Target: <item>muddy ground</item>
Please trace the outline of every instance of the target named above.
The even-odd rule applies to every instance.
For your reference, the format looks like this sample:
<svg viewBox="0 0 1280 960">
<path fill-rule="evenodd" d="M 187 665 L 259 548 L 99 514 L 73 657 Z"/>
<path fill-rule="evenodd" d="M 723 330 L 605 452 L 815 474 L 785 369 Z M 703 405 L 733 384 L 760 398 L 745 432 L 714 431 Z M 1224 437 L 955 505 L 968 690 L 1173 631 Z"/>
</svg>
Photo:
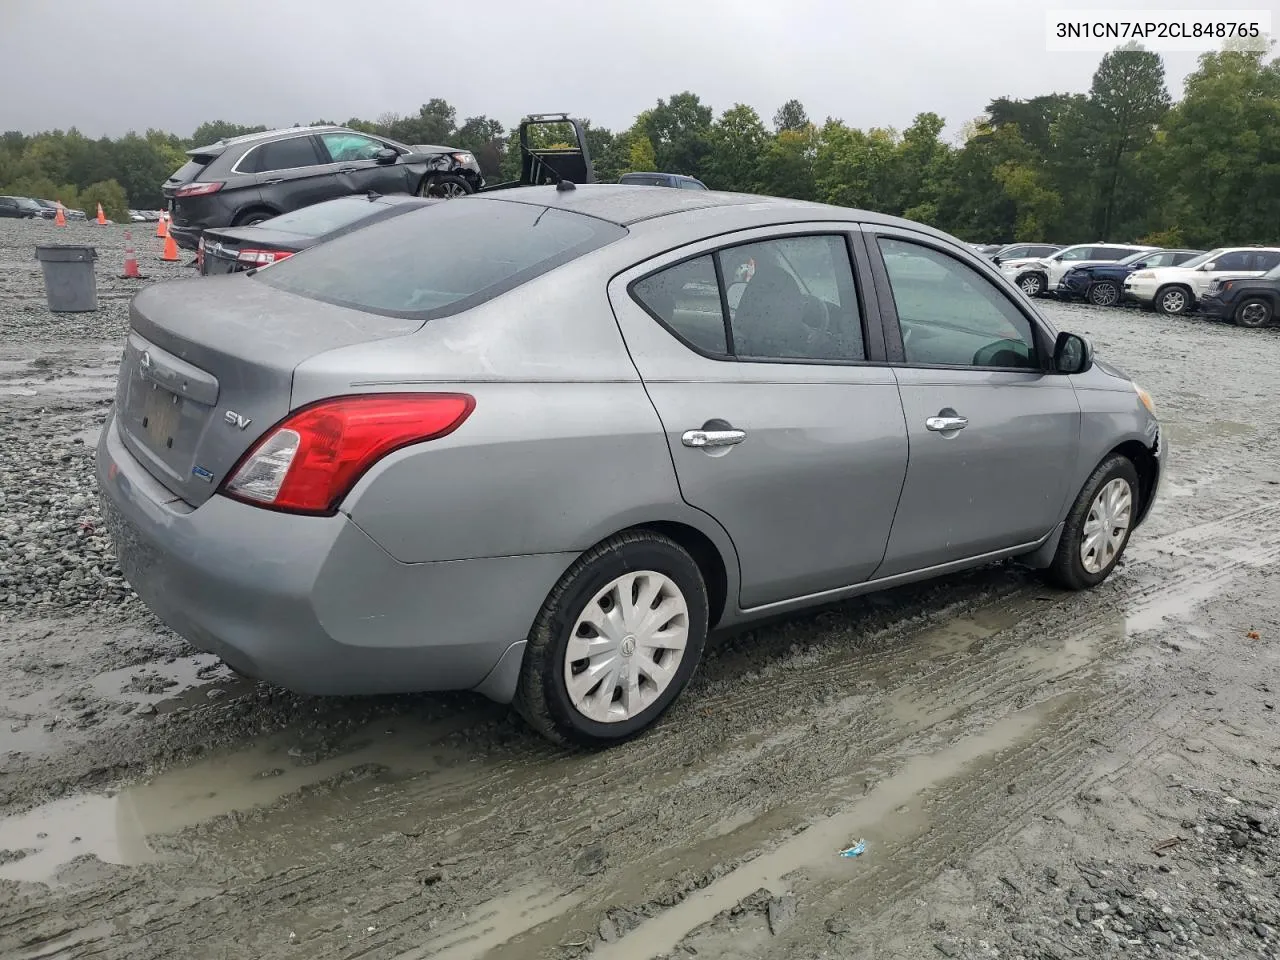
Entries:
<svg viewBox="0 0 1280 960">
<path fill-rule="evenodd" d="M 133 281 L 119 281 L 123 228 L 69 227 L 59 239 L 97 243 L 103 311 L 58 319 L 46 313 L 30 248 L 53 228 L 8 222 L 0 239 L 0 958 L 338 958 L 370 960 L 712 957 L 1276 957 L 1280 948 L 1280 646 L 1280 452 L 1272 425 L 1280 396 L 1280 330 L 1248 331 L 1203 321 L 1044 303 L 1059 326 L 1084 333 L 1154 394 L 1174 451 L 1162 499 L 1113 578 L 1088 595 L 1055 592 L 1012 563 L 859 600 L 717 640 L 682 700 L 650 736 L 603 754 L 561 753 L 536 738 L 504 709 L 472 695 L 315 700 L 239 679 L 159 626 L 119 577 L 100 527 L 92 481 L 92 444 L 106 413 Z M 191 272 L 160 263 L 152 226 L 136 231 L 142 267 L 154 280 Z M 865 853 L 839 856 L 861 839 Z"/>
</svg>

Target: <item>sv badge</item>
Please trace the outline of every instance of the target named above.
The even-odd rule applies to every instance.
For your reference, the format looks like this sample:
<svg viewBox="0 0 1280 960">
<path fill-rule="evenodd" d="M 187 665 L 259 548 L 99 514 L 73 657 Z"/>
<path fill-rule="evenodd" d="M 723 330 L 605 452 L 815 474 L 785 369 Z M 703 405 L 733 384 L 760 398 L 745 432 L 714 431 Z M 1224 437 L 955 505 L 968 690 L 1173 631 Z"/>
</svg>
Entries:
<svg viewBox="0 0 1280 960">
<path fill-rule="evenodd" d="M 227 410 L 224 414 L 224 418 L 225 422 L 236 427 L 241 430 L 245 429 L 251 424 L 251 419 L 243 416 L 231 410 Z"/>
</svg>

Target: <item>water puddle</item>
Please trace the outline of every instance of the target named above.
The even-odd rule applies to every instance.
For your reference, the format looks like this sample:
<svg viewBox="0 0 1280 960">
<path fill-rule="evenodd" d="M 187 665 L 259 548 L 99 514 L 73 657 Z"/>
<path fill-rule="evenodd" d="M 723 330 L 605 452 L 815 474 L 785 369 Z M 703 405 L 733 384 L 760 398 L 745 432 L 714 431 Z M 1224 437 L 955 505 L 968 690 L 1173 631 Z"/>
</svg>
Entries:
<svg viewBox="0 0 1280 960">
<path fill-rule="evenodd" d="M 1253 425 L 1227 420 L 1212 420 L 1203 422 L 1172 423 L 1167 425 L 1172 440 L 1176 443 L 1193 442 L 1205 440 L 1222 439 L 1247 436 L 1257 433 Z"/>
<path fill-rule="evenodd" d="M 442 934 L 428 947 L 421 947 L 396 956 L 394 960 L 480 960 L 493 948 L 504 945 L 520 946 L 520 935 L 567 912 L 583 900 L 581 894 L 565 894 L 551 890 L 540 884 L 528 884 L 508 894 L 477 906 L 463 926 Z"/>
<path fill-rule="evenodd" d="M 868 793 L 839 812 L 817 823 L 766 853 L 742 865 L 655 918 L 643 922 L 616 942 L 598 945 L 591 955 L 598 960 L 650 960 L 671 951 L 692 931 L 762 887 L 776 893 L 784 893 L 784 878 L 800 870 L 831 863 L 833 855 L 856 837 L 877 834 L 877 825 L 923 792 L 965 772 L 967 768 L 983 758 L 1014 746 L 1031 734 L 1050 710 L 1051 701 L 1012 714 L 979 733 L 959 740 L 944 749 L 908 759 L 897 772 L 876 784 Z"/>
<path fill-rule="evenodd" d="M 1007 607 L 991 607 L 981 609 L 928 629 L 917 635 L 914 643 L 919 646 L 931 657 L 975 651 L 983 641 L 1019 623 L 1025 616 L 1025 611 Z"/>
</svg>

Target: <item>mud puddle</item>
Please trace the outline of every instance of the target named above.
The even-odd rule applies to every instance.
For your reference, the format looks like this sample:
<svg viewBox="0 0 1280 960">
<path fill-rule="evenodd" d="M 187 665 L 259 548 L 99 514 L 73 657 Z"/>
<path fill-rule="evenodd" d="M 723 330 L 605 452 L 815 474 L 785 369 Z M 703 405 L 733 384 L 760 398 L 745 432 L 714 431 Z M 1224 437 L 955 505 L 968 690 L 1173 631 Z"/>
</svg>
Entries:
<svg viewBox="0 0 1280 960">
<path fill-rule="evenodd" d="M 15 376 L 0 380 L 0 397 L 36 397 L 40 396 L 109 395 L 116 389 L 117 371 L 111 368 L 98 366 L 83 366 L 75 368 L 69 373 L 48 378 L 37 376 Z"/>
</svg>

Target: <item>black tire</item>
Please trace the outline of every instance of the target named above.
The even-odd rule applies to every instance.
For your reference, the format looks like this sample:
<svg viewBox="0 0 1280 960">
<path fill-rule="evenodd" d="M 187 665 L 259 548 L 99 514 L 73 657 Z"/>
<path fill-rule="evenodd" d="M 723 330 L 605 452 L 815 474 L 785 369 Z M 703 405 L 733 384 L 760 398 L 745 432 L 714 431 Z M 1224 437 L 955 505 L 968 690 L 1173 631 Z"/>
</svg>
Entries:
<svg viewBox="0 0 1280 960">
<path fill-rule="evenodd" d="M 232 225 L 238 227 L 245 226 L 252 226 L 263 222 L 275 216 L 274 212 L 259 209 L 244 212 L 238 215 Z"/>
<path fill-rule="evenodd" d="M 1157 291 L 1153 302 L 1156 310 L 1160 313 L 1169 316 L 1181 316 L 1189 313 L 1193 305 L 1193 297 L 1187 288 L 1177 285 L 1170 285 L 1161 288 Z"/>
<path fill-rule="evenodd" d="M 1116 306 L 1120 301 L 1120 293 L 1118 285 L 1112 281 L 1103 280 L 1095 283 L 1088 291 L 1088 299 L 1091 304 L 1101 307 Z"/>
<path fill-rule="evenodd" d="M 448 199 L 473 193 L 473 189 L 466 179 L 460 176 L 451 174 L 438 174 L 425 178 L 419 189 L 419 196 Z"/>
<path fill-rule="evenodd" d="M 1032 272 L 1018 276 L 1016 283 L 1027 297 L 1037 297 L 1044 293 L 1047 285 L 1046 277 L 1042 273 Z"/>
<path fill-rule="evenodd" d="M 1233 316 L 1234 323 L 1239 326 L 1252 329 L 1264 327 L 1271 323 L 1274 313 L 1271 303 L 1263 297 L 1246 297 L 1238 307 Z"/>
<path fill-rule="evenodd" d="M 606 746 L 632 738 L 656 722 L 685 687 L 700 661 L 708 630 L 708 598 L 701 571 L 687 551 L 667 537 L 643 529 L 619 533 L 585 552 L 566 572 L 548 596 L 529 634 L 513 706 L 537 732 L 560 745 Z M 565 658 L 570 634 L 587 604 L 612 581 L 625 573 L 651 569 L 668 577 L 682 593 L 689 613 L 688 640 L 673 680 L 646 709 L 625 720 L 605 723 L 588 718 L 572 704 L 565 681 Z"/>
<path fill-rule="evenodd" d="M 1046 578 L 1056 586 L 1070 590 L 1082 590 L 1096 586 L 1108 577 L 1123 555 L 1141 506 L 1139 499 L 1140 489 L 1136 468 L 1128 458 L 1114 453 L 1104 460 L 1095 470 L 1084 485 L 1066 518 L 1063 531 L 1053 561 L 1045 572 Z M 1081 556 L 1081 549 L 1084 543 L 1084 528 L 1095 499 L 1104 486 L 1117 479 L 1122 479 L 1128 484 L 1131 501 L 1129 521 L 1119 548 L 1109 562 L 1098 571 L 1092 573 L 1084 567 Z"/>
</svg>

